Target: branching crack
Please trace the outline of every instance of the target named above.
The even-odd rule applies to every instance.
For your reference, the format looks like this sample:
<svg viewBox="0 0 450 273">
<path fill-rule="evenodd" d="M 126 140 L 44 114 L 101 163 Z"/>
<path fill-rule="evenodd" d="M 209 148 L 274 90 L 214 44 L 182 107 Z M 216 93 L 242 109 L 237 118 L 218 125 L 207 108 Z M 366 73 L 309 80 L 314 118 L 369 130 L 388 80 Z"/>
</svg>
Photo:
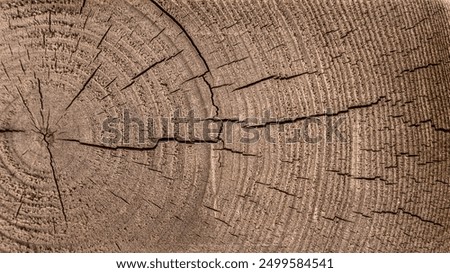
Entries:
<svg viewBox="0 0 450 273">
<path fill-rule="evenodd" d="M 181 30 L 185 35 L 198 54 L 205 66 L 207 71 L 210 71 L 210 69 L 204 57 L 201 53 L 197 46 L 194 42 L 192 38 L 186 30 L 179 22 L 178 20 L 177 20 L 169 13 L 158 3 L 154 0 L 149 0 L 160 10 L 176 24 Z"/>
<path fill-rule="evenodd" d="M 206 70 L 201 76 L 205 82 L 208 86 L 211 96 L 211 100 L 212 104 L 215 109 L 215 112 L 214 117 L 218 116 L 219 109 L 214 100 L 214 93 L 213 95 L 211 84 L 206 80 L 205 75 L 207 72 L 211 73 L 211 71 L 207 62 L 205 58 L 197 46 L 193 39 L 189 34 L 187 31 L 175 17 L 164 9 L 158 2 L 154 0 L 150 0 L 158 9 L 175 23 L 185 35 L 186 37 L 189 41 L 192 46 L 193 46 L 199 57 L 202 61 L 204 65 Z"/>
</svg>

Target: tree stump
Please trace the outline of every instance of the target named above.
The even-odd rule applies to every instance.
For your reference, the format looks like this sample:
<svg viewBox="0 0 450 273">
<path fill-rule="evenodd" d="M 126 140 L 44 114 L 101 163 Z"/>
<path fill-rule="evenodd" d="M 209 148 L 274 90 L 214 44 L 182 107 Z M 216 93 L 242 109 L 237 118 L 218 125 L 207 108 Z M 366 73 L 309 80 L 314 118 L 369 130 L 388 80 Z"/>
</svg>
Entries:
<svg viewBox="0 0 450 273">
<path fill-rule="evenodd" d="M 407 0 L 345 1 L 241 1 L 223 0 L 209 1 L 115 0 L 32 1 L 7 0 L 0 2 L 0 110 L 0 251 L 5 252 L 423 252 L 450 252 L 450 107 L 449 2 Z"/>
</svg>

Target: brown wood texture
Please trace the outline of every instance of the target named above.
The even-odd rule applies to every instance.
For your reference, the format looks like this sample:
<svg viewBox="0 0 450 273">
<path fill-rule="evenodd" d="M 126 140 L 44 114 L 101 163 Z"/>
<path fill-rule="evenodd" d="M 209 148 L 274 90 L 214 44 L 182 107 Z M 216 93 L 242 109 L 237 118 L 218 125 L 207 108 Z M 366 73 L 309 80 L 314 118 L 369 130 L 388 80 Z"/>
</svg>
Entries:
<svg viewBox="0 0 450 273">
<path fill-rule="evenodd" d="M 35 1 L 1 0 L 0 8 L 0 251 L 5 252 L 423 252 L 450 252 L 450 40 L 449 1 L 395 0 L 316 0 L 244 1 L 224 0 L 202 1 L 123 0 Z M 133 118 L 132 135 L 129 142 L 105 143 L 102 138 L 107 134 L 102 126 L 108 118 L 125 116 L 125 110 Z M 174 128 L 167 129 L 162 119 L 188 115 L 193 111 L 198 120 L 191 135 L 184 126 L 177 135 Z M 316 122 L 309 132 L 321 137 L 319 141 L 288 140 L 313 117 Z M 137 117 L 146 125 L 148 117 L 155 121 L 153 137 L 142 143 L 138 138 Z M 248 129 L 260 136 L 257 141 L 241 141 Z M 332 132 L 327 136 L 328 123 L 336 123 L 343 139 Z M 207 137 L 203 132 L 206 123 L 216 130 Z M 276 140 L 260 137 L 266 133 Z M 271 119 L 262 119 L 269 112 Z"/>
</svg>

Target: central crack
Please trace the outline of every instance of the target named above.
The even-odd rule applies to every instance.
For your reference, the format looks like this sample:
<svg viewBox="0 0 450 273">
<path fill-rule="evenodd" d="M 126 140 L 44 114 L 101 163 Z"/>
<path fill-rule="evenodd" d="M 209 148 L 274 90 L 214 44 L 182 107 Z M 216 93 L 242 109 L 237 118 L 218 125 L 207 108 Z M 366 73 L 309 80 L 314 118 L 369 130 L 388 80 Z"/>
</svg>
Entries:
<svg viewBox="0 0 450 273">
<path fill-rule="evenodd" d="M 51 148 L 52 143 L 53 145 L 54 139 L 54 132 L 49 131 L 48 128 L 45 128 L 45 131 L 40 130 L 39 132 L 43 137 L 43 142 L 47 145 L 45 145 L 49 155 L 50 165 L 53 179 L 55 184 L 59 199 L 63 216 L 64 216 L 64 219 L 67 223 L 67 216 L 65 210 L 64 204 L 62 198 L 59 182 L 58 178 L 57 177 L 56 168 L 53 154 Z"/>
</svg>

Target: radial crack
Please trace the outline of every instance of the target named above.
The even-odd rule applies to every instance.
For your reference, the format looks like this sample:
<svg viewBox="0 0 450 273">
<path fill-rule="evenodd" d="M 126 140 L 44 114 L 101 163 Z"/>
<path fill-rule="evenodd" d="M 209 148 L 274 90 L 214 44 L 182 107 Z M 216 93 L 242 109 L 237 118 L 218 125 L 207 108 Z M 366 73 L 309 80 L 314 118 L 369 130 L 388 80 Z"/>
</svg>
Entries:
<svg viewBox="0 0 450 273">
<path fill-rule="evenodd" d="M 28 105 L 22 93 L 19 88 L 20 87 L 15 86 L 18 93 L 21 99 L 22 103 L 26 109 L 28 113 L 30 116 L 32 122 L 35 128 L 38 129 L 38 127 L 36 123 L 36 119 L 33 114 Z"/>
<path fill-rule="evenodd" d="M 110 30 L 112 26 L 113 25 L 110 25 L 100 40 L 97 45 L 97 48 L 99 48 L 99 47 L 102 43 L 106 37 Z"/>
<path fill-rule="evenodd" d="M 175 57 L 184 51 L 182 50 L 180 50 L 180 51 L 173 55 L 169 57 L 163 59 L 152 64 L 134 76 L 131 80 L 131 81 L 135 81 L 138 78 L 143 75 L 151 69 L 157 65 L 164 62 L 169 60 Z"/>
<path fill-rule="evenodd" d="M 233 92 L 249 88 L 250 87 L 254 86 L 266 81 L 271 80 L 288 80 L 302 76 L 307 75 L 311 75 L 316 73 L 319 71 L 315 71 L 309 72 L 311 71 L 307 71 L 301 73 L 288 76 L 280 76 L 274 75 L 266 77 L 256 81 L 237 88 L 232 91 Z"/>
<path fill-rule="evenodd" d="M 48 151 L 49 156 L 50 160 L 50 164 L 53 178 L 56 188 L 58 194 L 59 200 L 61 206 L 61 210 L 64 217 L 64 219 L 67 223 L 67 216 L 65 210 L 64 204 L 63 202 L 61 193 L 58 178 L 57 180 L 56 169 L 53 154 L 50 148 L 50 144 L 47 139 L 47 137 L 44 133 L 43 136 L 43 141 L 45 142 L 47 151 Z"/>
<path fill-rule="evenodd" d="M 93 78 L 101 66 L 101 63 L 93 72 L 85 82 L 82 87 L 79 91 L 71 101 L 67 107 L 66 106 L 65 111 L 67 111 L 75 101 L 86 88 L 89 83 Z"/>
<path fill-rule="evenodd" d="M 15 133 L 19 132 L 21 133 L 26 132 L 25 130 L 15 129 L 4 128 L 0 128 L 0 133 Z"/>
<path fill-rule="evenodd" d="M 44 109 L 44 104 L 42 91 L 41 87 L 41 83 L 39 78 L 37 78 L 38 90 L 40 102 L 40 114 L 42 121 L 43 126 L 45 126 L 45 121 L 43 113 Z"/>
<path fill-rule="evenodd" d="M 86 4 L 86 1 L 88 0 L 83 0 L 82 3 L 81 7 L 80 8 L 79 13 L 81 14 Z"/>
<path fill-rule="evenodd" d="M 386 100 L 386 96 L 381 96 L 375 101 L 370 103 L 358 105 L 351 106 L 346 109 L 335 112 L 329 113 L 321 113 L 305 116 L 296 117 L 292 118 L 287 118 L 269 121 L 262 124 L 249 125 L 245 125 L 245 127 L 250 128 L 259 128 L 264 127 L 268 125 L 276 125 L 292 123 L 313 118 L 327 117 L 338 116 L 338 115 L 350 112 L 352 110 L 364 108 L 368 108 L 376 105 L 380 103 L 381 101 Z"/>
<path fill-rule="evenodd" d="M 91 143 L 82 141 L 77 139 L 63 138 L 58 138 L 57 140 L 69 142 L 74 142 L 86 146 L 97 148 L 113 150 L 133 150 L 140 151 L 153 150 L 157 149 L 160 143 L 169 142 L 173 142 L 185 144 L 203 144 L 208 143 L 213 144 L 218 143 L 222 140 L 219 139 L 215 140 L 190 139 L 185 139 L 176 137 L 170 137 L 164 138 L 156 139 L 153 146 L 146 147 L 124 146 L 109 146 L 101 144 Z"/>
<path fill-rule="evenodd" d="M 269 76 L 253 82 L 237 88 L 232 91 L 233 92 L 248 88 L 253 86 L 259 84 L 268 80 L 274 79 L 277 76 L 271 75 L 273 76 Z"/>
</svg>

